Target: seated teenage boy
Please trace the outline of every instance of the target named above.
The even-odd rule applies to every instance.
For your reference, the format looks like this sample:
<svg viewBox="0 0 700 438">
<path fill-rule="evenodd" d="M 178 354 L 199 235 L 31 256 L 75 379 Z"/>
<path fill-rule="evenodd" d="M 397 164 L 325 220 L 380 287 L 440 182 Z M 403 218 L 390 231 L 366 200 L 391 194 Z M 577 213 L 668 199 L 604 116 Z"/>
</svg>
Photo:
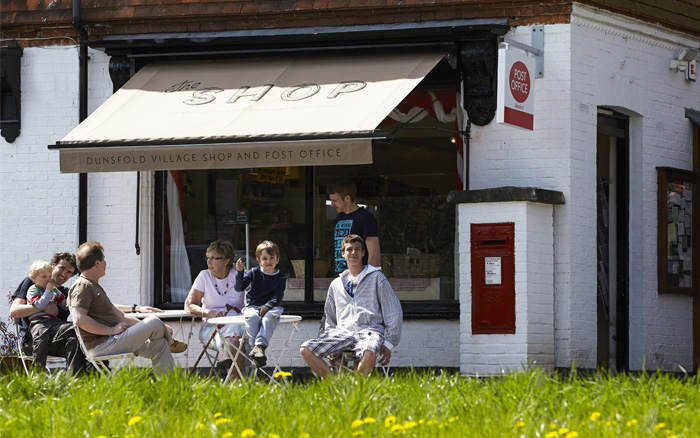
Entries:
<svg viewBox="0 0 700 438">
<path fill-rule="evenodd" d="M 373 370 L 379 356 L 381 366 L 390 363 L 392 351 L 400 339 L 403 313 L 400 303 L 387 279 L 379 268 L 363 264 L 362 260 L 366 250 L 363 238 L 351 233 L 342 240 L 341 252 L 349 268 L 331 283 L 325 305 L 325 332 L 318 337 L 304 342 L 300 350 L 302 356 L 314 373 L 321 378 L 326 377 L 330 366 L 322 359 L 343 351 L 351 350 L 361 359 L 358 368 L 359 373 L 370 374 Z"/>
</svg>

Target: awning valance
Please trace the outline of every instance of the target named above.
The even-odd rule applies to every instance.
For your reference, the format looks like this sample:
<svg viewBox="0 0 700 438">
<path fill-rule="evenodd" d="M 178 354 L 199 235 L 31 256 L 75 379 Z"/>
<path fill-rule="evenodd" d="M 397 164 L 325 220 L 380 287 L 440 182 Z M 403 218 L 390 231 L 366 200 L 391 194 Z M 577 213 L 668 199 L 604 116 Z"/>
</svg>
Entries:
<svg viewBox="0 0 700 438">
<path fill-rule="evenodd" d="M 444 57 L 445 52 L 423 52 L 298 58 L 156 64 L 146 66 L 83 122 L 50 149 L 59 149 L 61 173 L 143 170 L 230 168 L 350 164 L 366 164 L 372 161 L 371 140 L 384 137 L 375 128 L 429 72 Z"/>
</svg>

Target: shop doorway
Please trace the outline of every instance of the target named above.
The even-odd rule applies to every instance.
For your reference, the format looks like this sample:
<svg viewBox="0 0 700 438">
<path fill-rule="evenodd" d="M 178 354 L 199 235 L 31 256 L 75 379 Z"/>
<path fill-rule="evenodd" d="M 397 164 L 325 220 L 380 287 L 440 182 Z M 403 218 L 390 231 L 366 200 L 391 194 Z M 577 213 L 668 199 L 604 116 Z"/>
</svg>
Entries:
<svg viewBox="0 0 700 438">
<path fill-rule="evenodd" d="M 616 111 L 599 107 L 597 122 L 597 173 L 596 177 L 597 217 L 597 244 L 598 250 L 597 277 L 597 366 L 620 371 L 628 369 L 629 365 L 629 121 L 628 117 Z"/>
</svg>

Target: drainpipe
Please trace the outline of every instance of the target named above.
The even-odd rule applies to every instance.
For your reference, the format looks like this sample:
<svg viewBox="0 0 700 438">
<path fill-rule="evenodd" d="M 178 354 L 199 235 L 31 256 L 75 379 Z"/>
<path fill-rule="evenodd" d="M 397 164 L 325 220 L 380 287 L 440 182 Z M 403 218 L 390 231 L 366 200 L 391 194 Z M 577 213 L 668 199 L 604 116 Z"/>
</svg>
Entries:
<svg viewBox="0 0 700 438">
<path fill-rule="evenodd" d="M 79 35 L 79 123 L 87 119 L 88 105 L 88 48 L 87 44 L 88 36 L 86 29 L 82 26 L 82 19 L 81 0 L 73 0 L 73 13 L 72 20 L 73 26 Z M 87 211 L 88 189 L 88 175 L 82 172 L 79 176 L 78 219 L 78 245 L 87 241 Z"/>
</svg>

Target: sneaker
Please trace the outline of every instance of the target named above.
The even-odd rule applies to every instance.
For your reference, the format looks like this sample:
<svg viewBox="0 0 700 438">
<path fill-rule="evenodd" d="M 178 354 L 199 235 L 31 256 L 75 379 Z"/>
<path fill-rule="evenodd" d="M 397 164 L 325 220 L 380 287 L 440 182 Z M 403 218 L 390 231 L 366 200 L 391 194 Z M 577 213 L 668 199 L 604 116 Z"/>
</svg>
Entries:
<svg viewBox="0 0 700 438">
<path fill-rule="evenodd" d="M 174 338 L 172 344 L 170 344 L 170 349 L 171 353 L 179 353 L 184 352 L 187 348 L 188 345 L 184 341 L 177 339 Z"/>
<path fill-rule="evenodd" d="M 264 358 L 265 356 L 265 352 L 266 346 L 261 344 L 257 344 L 259 345 L 255 345 L 253 349 L 251 350 L 250 355 L 253 358 Z"/>
<path fill-rule="evenodd" d="M 215 367 L 219 369 L 226 369 L 226 370 L 230 369 L 233 363 L 233 360 L 229 358 L 222 359 L 224 360 L 218 361 L 215 365 Z"/>
</svg>

